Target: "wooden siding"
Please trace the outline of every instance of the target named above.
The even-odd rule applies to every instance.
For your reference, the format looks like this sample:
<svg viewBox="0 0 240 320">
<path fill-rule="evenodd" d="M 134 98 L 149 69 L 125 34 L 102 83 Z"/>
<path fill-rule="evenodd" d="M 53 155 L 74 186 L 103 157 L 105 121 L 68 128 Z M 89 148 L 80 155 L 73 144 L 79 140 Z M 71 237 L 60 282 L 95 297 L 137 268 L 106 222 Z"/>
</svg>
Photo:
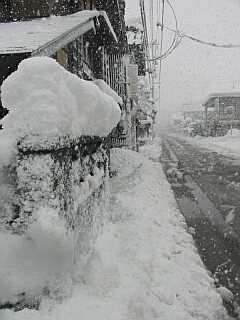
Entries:
<svg viewBox="0 0 240 320">
<path fill-rule="evenodd" d="M 0 0 L 0 22 L 3 22 L 15 20 L 23 20 L 40 17 L 46 17 L 52 14 L 57 15 L 64 15 L 73 13 L 82 10 L 92 10 L 96 9 L 96 0 L 42 0 Z"/>
<path fill-rule="evenodd" d="M 102 52 L 102 75 L 103 79 L 107 82 L 110 87 L 117 92 L 118 95 L 122 97 L 125 102 L 126 98 L 126 72 L 123 60 L 123 55 L 121 54 L 108 53 L 106 49 L 103 49 Z"/>
<path fill-rule="evenodd" d="M 68 64 L 68 55 L 65 49 L 61 49 L 57 51 L 56 56 L 56 61 L 64 67 L 67 68 Z"/>
</svg>

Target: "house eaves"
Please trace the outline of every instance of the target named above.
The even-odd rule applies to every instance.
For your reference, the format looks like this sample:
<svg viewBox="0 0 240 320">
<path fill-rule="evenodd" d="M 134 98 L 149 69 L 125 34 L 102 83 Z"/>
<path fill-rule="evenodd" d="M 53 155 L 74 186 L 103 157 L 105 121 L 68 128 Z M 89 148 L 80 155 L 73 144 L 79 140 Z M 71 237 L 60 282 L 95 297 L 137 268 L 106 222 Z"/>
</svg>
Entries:
<svg viewBox="0 0 240 320">
<path fill-rule="evenodd" d="M 53 16 L 46 18 L 37 19 L 26 21 L 4 23 L 0 23 L 0 54 L 29 53 L 33 56 L 41 56 L 39 55 L 49 56 L 53 55 L 57 50 L 63 47 L 88 31 L 95 28 L 95 20 L 102 16 L 114 41 L 118 40 L 105 11 L 91 11 L 85 10 L 66 16 Z"/>
<path fill-rule="evenodd" d="M 203 100 L 202 104 L 203 106 L 207 106 L 209 104 L 214 102 L 212 101 L 216 98 L 225 97 L 230 97 L 235 98 L 233 97 L 240 98 L 240 91 L 226 91 L 224 92 L 218 92 L 209 94 L 205 100 Z"/>
</svg>

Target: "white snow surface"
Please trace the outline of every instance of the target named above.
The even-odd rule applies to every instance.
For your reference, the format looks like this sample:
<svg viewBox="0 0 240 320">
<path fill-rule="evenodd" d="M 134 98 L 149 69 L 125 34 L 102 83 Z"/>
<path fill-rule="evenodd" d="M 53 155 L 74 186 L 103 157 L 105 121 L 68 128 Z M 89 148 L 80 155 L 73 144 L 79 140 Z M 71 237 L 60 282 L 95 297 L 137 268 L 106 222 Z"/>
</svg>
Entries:
<svg viewBox="0 0 240 320">
<path fill-rule="evenodd" d="M 125 149 L 114 149 L 111 154 L 112 168 L 118 172 L 117 176 L 111 179 L 111 188 L 110 209 L 108 213 L 109 219 L 97 241 L 91 258 L 86 266 L 81 268 L 75 266 L 71 295 L 63 300 L 45 299 L 39 311 L 26 309 L 17 313 L 0 310 L 0 320 L 87 320 L 149 320 L 153 319 L 170 320 L 176 319 L 183 320 L 200 320 L 228 319 L 221 298 L 214 287 L 213 282 L 203 264 L 194 245 L 192 237 L 187 231 L 186 224 L 176 205 L 170 186 L 166 180 L 160 163 L 151 161 L 142 155 Z M 158 148 L 160 155 L 160 149 L 157 142 L 154 149 Z"/>
<path fill-rule="evenodd" d="M 107 136 L 110 132 L 119 122 L 121 113 L 118 105 L 113 99 L 98 88 L 93 82 L 80 79 L 66 70 L 52 58 L 44 57 L 34 57 L 22 61 L 18 66 L 18 70 L 10 75 L 4 82 L 1 89 L 2 93 L 2 104 L 10 110 L 9 114 L 2 120 L 3 127 L 14 136 L 18 138 L 30 135 L 38 135 L 46 137 L 58 136 L 69 136 L 76 139 L 82 135 L 99 136 Z"/>
<path fill-rule="evenodd" d="M 41 295 L 44 288 L 54 286 L 54 290 L 59 290 L 58 285 L 67 275 L 71 270 L 73 264 L 74 254 L 74 238 L 73 233 L 66 231 L 65 223 L 63 219 L 59 218 L 58 213 L 54 210 L 47 207 L 42 207 L 36 213 L 37 222 L 33 223 L 25 235 L 21 236 L 7 233 L 8 232 L 0 232 L 1 251 L 0 268 L 0 302 L 3 303 L 17 301 L 17 296 L 25 292 L 28 297 L 33 296 L 37 297 Z M 2 318 L 0 311 L 0 320 Z"/>
<path fill-rule="evenodd" d="M 116 38 L 115 33 L 105 12 L 104 11 L 88 10 L 83 10 L 70 15 L 60 16 L 53 16 L 25 21 L 21 21 L 5 23 L 0 23 L 0 41 L 1 45 L 0 50 L 0 54 L 5 54 L 29 52 L 33 52 L 36 50 L 41 49 L 48 44 L 48 54 L 50 55 L 54 53 L 59 49 L 63 47 L 69 43 L 69 36 L 73 40 L 90 29 L 94 29 L 94 18 L 103 17 L 107 24 L 114 38 Z M 64 39 L 66 35 L 68 35 L 68 40 Z M 72 34 L 74 28 L 74 37 Z"/>
<path fill-rule="evenodd" d="M 233 128 L 232 133 L 230 130 L 226 136 L 216 137 L 200 137 L 202 136 L 190 137 L 182 136 L 183 139 L 194 145 L 198 146 L 202 148 L 205 148 L 210 150 L 232 158 L 239 159 L 240 157 L 240 130 L 234 129 Z"/>
</svg>

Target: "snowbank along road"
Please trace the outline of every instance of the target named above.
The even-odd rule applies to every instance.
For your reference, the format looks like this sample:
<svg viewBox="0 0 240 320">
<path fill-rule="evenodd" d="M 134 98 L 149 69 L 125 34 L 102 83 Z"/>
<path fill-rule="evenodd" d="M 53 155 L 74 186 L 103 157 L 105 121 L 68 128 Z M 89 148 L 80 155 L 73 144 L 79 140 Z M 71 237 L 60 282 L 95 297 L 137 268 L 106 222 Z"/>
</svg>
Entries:
<svg viewBox="0 0 240 320">
<path fill-rule="evenodd" d="M 164 137 L 162 147 L 163 152 L 162 159 L 163 166 L 168 179 L 175 193 L 176 199 L 189 227 L 189 231 L 193 236 L 203 261 L 214 277 L 217 286 L 222 285 L 229 289 L 233 292 L 235 301 L 239 304 L 240 300 L 240 256 L 239 252 L 240 244 L 239 240 L 240 226 L 240 200 L 239 196 L 240 182 L 239 170 L 240 168 L 240 163 L 236 160 L 205 149 L 201 149 L 191 145 L 182 139 L 170 137 Z M 228 309 L 233 316 L 235 312 L 234 306 L 229 305 Z"/>
</svg>

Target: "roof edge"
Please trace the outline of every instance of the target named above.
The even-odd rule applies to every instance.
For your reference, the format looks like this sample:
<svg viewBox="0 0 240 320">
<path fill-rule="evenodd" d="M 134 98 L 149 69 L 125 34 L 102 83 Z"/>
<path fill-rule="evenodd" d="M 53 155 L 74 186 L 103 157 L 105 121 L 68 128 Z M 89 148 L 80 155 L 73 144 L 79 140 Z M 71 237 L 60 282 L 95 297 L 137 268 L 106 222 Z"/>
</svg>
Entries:
<svg viewBox="0 0 240 320">
<path fill-rule="evenodd" d="M 107 25 L 113 37 L 117 44 L 118 40 L 117 37 L 109 19 L 105 11 L 95 11 L 95 15 L 91 17 L 89 17 L 88 21 L 82 23 L 67 31 L 56 38 L 48 42 L 42 46 L 33 51 L 32 50 L 31 56 L 50 56 L 63 47 L 63 45 L 66 45 L 71 42 L 79 36 L 80 36 L 88 31 L 92 29 L 95 29 L 95 26 L 94 19 L 100 17 L 98 16 L 102 16 L 106 22 Z"/>
<path fill-rule="evenodd" d="M 240 91 L 235 91 L 237 92 L 217 92 L 209 94 L 203 101 L 202 104 L 204 107 L 210 99 L 221 97 L 239 97 L 240 99 Z"/>
</svg>

